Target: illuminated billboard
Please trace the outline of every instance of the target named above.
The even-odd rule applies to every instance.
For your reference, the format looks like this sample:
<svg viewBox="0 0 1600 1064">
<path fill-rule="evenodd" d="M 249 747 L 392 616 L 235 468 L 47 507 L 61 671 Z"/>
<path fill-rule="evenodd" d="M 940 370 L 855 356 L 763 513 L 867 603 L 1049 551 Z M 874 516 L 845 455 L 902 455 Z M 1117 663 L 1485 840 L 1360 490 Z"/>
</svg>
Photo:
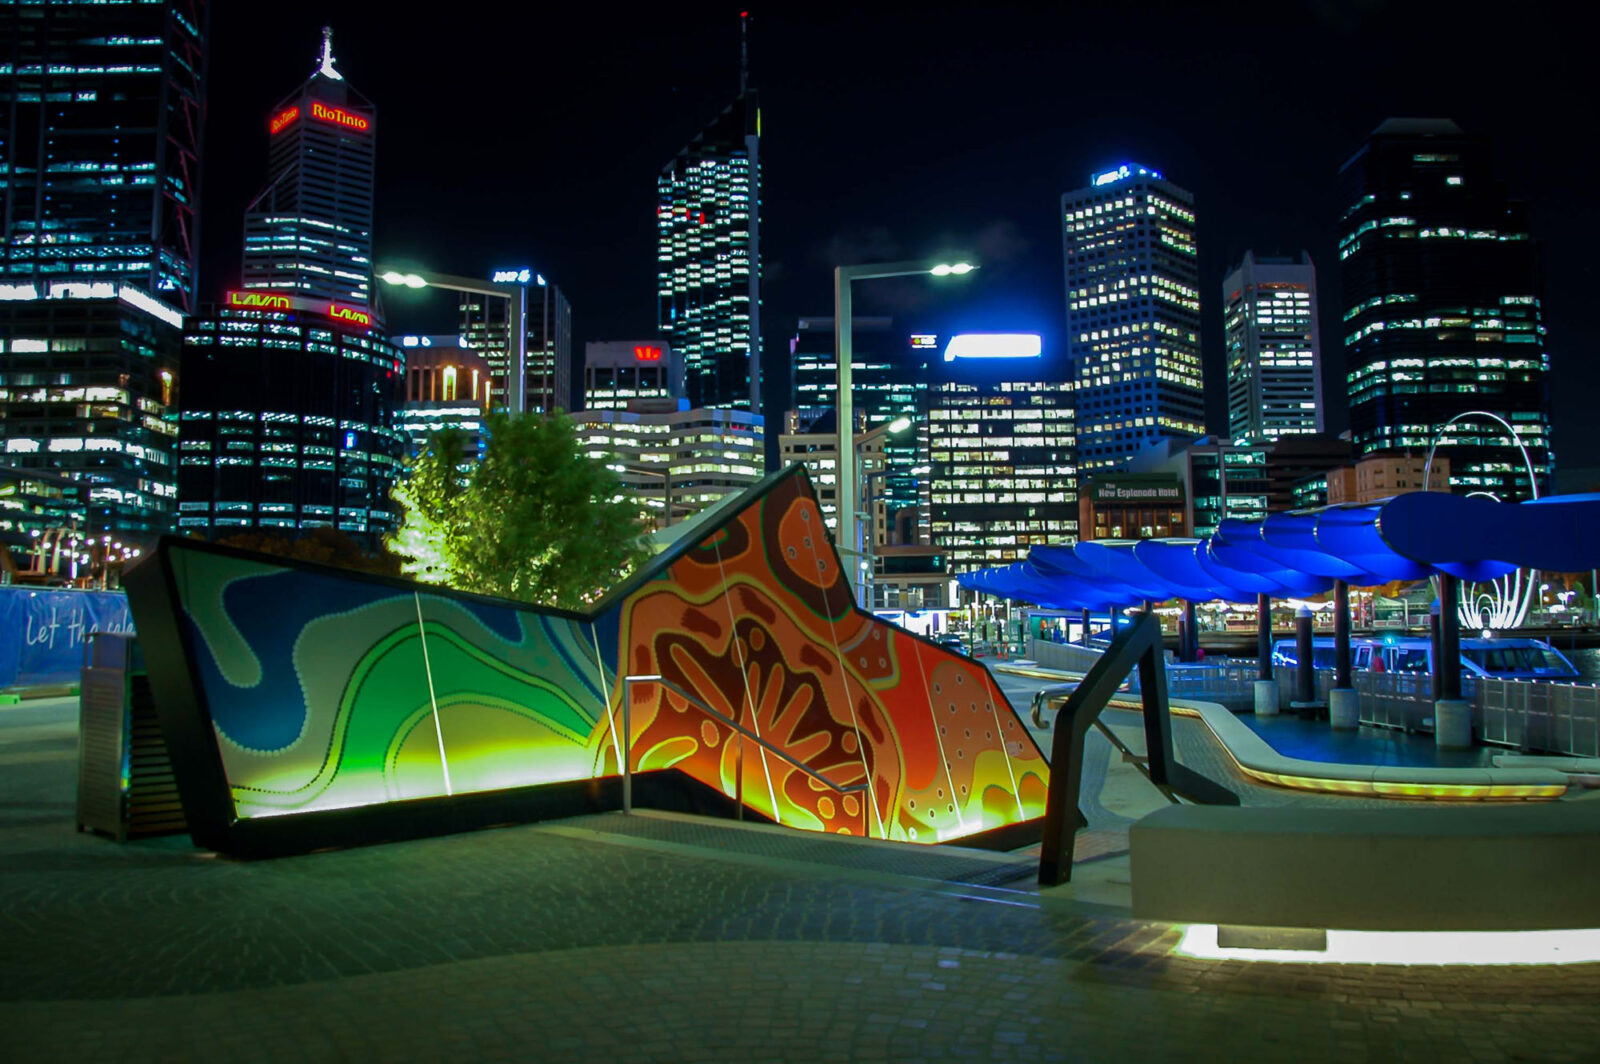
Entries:
<svg viewBox="0 0 1600 1064">
<path fill-rule="evenodd" d="M 944 361 L 948 362 L 965 358 L 1036 358 L 1042 355 L 1042 338 L 1036 334 L 1010 334 L 968 333 L 952 336 L 945 349 Z"/>
</svg>

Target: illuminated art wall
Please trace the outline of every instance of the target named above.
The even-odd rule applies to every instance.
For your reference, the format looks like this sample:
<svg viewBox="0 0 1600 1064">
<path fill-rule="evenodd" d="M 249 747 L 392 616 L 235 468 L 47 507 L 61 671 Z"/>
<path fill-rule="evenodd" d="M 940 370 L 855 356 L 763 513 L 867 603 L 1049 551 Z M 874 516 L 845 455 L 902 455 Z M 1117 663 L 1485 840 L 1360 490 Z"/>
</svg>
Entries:
<svg viewBox="0 0 1600 1064">
<path fill-rule="evenodd" d="M 805 474 L 795 470 L 770 478 L 728 506 L 712 532 L 669 555 L 614 594 L 591 617 L 563 614 L 168 539 L 160 547 L 201 729 L 210 733 L 237 819 L 380 805 L 402 799 L 447 797 L 616 775 L 626 746 L 636 771 L 674 768 L 787 826 L 916 841 L 950 839 L 1040 816 L 1045 803 L 1045 761 L 984 668 L 854 608 Z M 623 676 L 662 676 L 631 685 L 631 742 L 623 734 Z M 153 607 L 149 580 L 130 587 L 137 618 Z M 730 720 L 763 742 L 745 742 Z"/>
</svg>

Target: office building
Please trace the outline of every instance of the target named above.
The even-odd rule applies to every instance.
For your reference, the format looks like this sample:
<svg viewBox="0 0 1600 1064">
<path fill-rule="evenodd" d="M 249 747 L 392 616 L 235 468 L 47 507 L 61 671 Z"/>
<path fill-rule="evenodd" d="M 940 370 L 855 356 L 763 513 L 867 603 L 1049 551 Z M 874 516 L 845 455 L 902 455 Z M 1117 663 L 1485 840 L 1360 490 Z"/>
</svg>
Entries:
<svg viewBox="0 0 1600 1064">
<path fill-rule="evenodd" d="M 1345 211 L 1339 225 L 1344 338 L 1353 440 L 1361 456 L 1409 450 L 1425 454 L 1450 419 L 1473 410 L 1490 413 L 1510 424 L 1531 462 L 1541 491 L 1547 491 L 1554 461 L 1549 432 L 1549 364 L 1542 310 L 1538 249 L 1529 232 L 1527 205 L 1510 198 L 1495 174 L 1488 140 L 1469 136 L 1447 119 L 1402 119 L 1384 121 L 1340 170 Z M 1505 500 L 1527 499 L 1533 493 L 1522 452 L 1497 422 L 1477 415 L 1452 427 L 1442 452 L 1450 457 L 1452 483 L 1458 491 L 1489 492 Z"/>
<path fill-rule="evenodd" d="M 761 411 L 760 282 L 759 214 L 760 210 L 760 113 L 755 90 L 744 91 L 662 169 L 657 179 L 658 287 L 658 330 L 684 358 L 688 396 L 692 407 L 732 407 Z"/>
<path fill-rule="evenodd" d="M 0 174 L 0 398 L 0 463 L 29 476 L 66 478 L 84 484 L 84 528 L 98 535 L 141 538 L 170 529 L 175 500 L 176 406 L 182 322 L 195 303 L 201 182 L 200 155 L 207 65 L 208 5 L 202 0 L 170 0 L 143 4 L 13 4 L 0 7 L 0 39 L 7 42 L 0 70 Z"/>
<path fill-rule="evenodd" d="M 573 415 L 581 454 L 608 461 L 618 472 L 630 496 L 639 499 L 642 515 L 654 529 L 679 522 L 729 494 L 736 493 L 759 481 L 763 474 L 764 428 L 761 416 L 742 410 L 700 408 L 657 412 L 642 412 L 618 409 L 586 410 Z"/>
<path fill-rule="evenodd" d="M 316 302 L 372 309 L 372 239 L 377 109 L 336 70 L 329 29 L 324 29 L 317 69 L 309 79 L 275 106 L 268 118 L 269 160 L 266 182 L 245 213 L 242 288 L 304 297 Z"/>
<path fill-rule="evenodd" d="M 1090 186 L 1061 197 L 1067 304 L 1067 350 L 1077 391 L 1077 460 L 1087 474 L 1124 467 L 1135 453 L 1159 439 L 1192 439 L 1205 433 L 1200 340 L 1200 304 L 1193 196 L 1152 169 L 1130 164 L 1092 176 Z"/>
<path fill-rule="evenodd" d="M 1416 491 L 1451 491 L 1451 459 L 1443 453 L 1437 454 L 1430 468 L 1424 455 L 1399 453 L 1375 455 L 1328 471 L 1325 477 L 1327 503 L 1331 505 L 1346 504 L 1365 504 L 1386 500 L 1398 495 Z"/>
<path fill-rule="evenodd" d="M 0 187 L 4 241 L 0 253 L 0 282 L 44 288 L 56 281 L 128 285 L 186 313 L 193 309 L 196 289 L 201 149 L 209 20 L 206 0 L 161 0 L 138 4 L 8 4 L 0 8 L 6 62 L 0 65 L 0 102 L 4 102 L 3 181 Z"/>
<path fill-rule="evenodd" d="M 1137 455 L 1128 465 L 1128 471 L 1153 484 L 1158 480 L 1177 487 L 1177 495 L 1164 488 L 1153 500 L 1176 511 L 1181 508 L 1183 520 L 1171 524 L 1184 530 L 1164 534 L 1204 537 L 1213 534 L 1223 518 L 1258 521 L 1270 513 L 1295 509 L 1303 505 L 1305 491 L 1298 486 L 1313 476 L 1322 476 L 1350 461 L 1351 449 L 1348 439 L 1322 434 L 1294 434 L 1275 440 L 1238 440 L 1209 436 L 1190 441 L 1161 441 Z M 1108 530 L 1112 522 L 1095 513 L 1096 538 L 1144 538 L 1161 535 L 1159 518 L 1147 533 L 1145 521 L 1124 521 L 1121 537 Z M 1097 511 L 1103 494 L 1096 479 L 1094 491 Z M 1107 478 L 1121 487 L 1119 478 Z"/>
<path fill-rule="evenodd" d="M 525 360 L 525 403 L 527 412 L 572 411 L 582 404 L 573 387 L 572 310 L 562 288 L 532 270 L 497 270 L 492 279 L 496 282 L 527 285 Z M 460 330 L 470 346 L 484 356 L 491 370 L 491 405 L 498 410 L 507 409 L 509 361 L 509 303 L 506 299 L 466 293 L 459 296 Z"/>
<path fill-rule="evenodd" d="M 921 398 L 928 385 L 930 356 L 938 359 L 937 336 L 928 333 L 906 337 L 894 331 L 892 318 L 859 316 L 853 323 L 852 393 L 858 433 L 901 419 L 919 417 Z M 795 415 L 795 433 L 837 433 L 835 416 L 837 369 L 833 317 L 807 317 L 799 319 L 797 333 L 790 343 L 792 383 L 790 409 Z M 897 512 L 919 505 L 918 468 L 923 464 L 914 433 L 892 435 L 886 442 L 886 472 L 881 486 L 891 522 Z"/>
<path fill-rule="evenodd" d="M 685 397 L 684 368 L 681 354 L 661 339 L 631 341 L 603 341 L 586 343 L 585 354 L 583 410 L 617 409 L 659 412 L 677 410 Z"/>
<path fill-rule="evenodd" d="M 248 528 L 278 529 L 293 537 L 296 530 L 330 525 L 371 546 L 396 527 L 397 516 L 388 496 L 404 451 L 404 440 L 392 426 L 404 365 L 400 351 L 378 332 L 359 329 L 329 317 L 317 300 L 271 309 L 229 306 L 211 308 L 192 320 L 184 339 L 185 394 L 180 434 L 179 528 L 213 536 Z M 251 297 L 258 293 L 233 292 L 230 297 Z"/>
<path fill-rule="evenodd" d="M 248 225 L 244 275 L 256 285 L 228 292 L 223 305 L 205 308 L 185 329 L 178 527 L 210 536 L 251 528 L 276 529 L 288 535 L 313 527 L 333 527 L 372 547 L 395 527 L 398 515 L 388 495 L 407 445 L 394 423 L 405 372 L 404 350 L 389 341 L 371 304 L 370 211 L 376 113 L 336 70 L 327 30 L 312 77 L 268 118 L 269 183 L 290 191 L 288 214 L 260 213 L 260 198 Z M 282 239 L 308 250 L 304 258 L 276 258 L 271 243 Z M 325 151 L 342 163 L 326 166 Z M 249 243 L 252 234 L 271 238 Z"/>
<path fill-rule="evenodd" d="M 1249 250 L 1224 280 L 1222 291 L 1228 403 L 1228 433 L 1233 439 L 1275 440 L 1282 436 L 1323 432 L 1324 421 L 1315 270 L 1308 253 L 1302 252 L 1299 258 L 1259 257 Z"/>
<path fill-rule="evenodd" d="M 944 551 L 952 573 L 1019 560 L 1038 544 L 1076 542 L 1078 514 L 1073 383 L 1064 379 L 1059 356 L 1045 357 L 1037 335 L 952 336 L 944 347 L 944 360 L 933 365 L 917 430 L 929 472 L 920 481 L 920 541 Z"/>
<path fill-rule="evenodd" d="M 408 453 L 412 458 L 426 449 L 430 437 L 446 429 L 463 433 L 469 455 L 481 460 L 485 445 L 485 416 L 490 406 L 490 371 L 487 362 L 459 335 L 407 335 L 397 338 L 405 359 L 405 397 L 396 414 L 396 427 L 408 442 Z"/>
</svg>

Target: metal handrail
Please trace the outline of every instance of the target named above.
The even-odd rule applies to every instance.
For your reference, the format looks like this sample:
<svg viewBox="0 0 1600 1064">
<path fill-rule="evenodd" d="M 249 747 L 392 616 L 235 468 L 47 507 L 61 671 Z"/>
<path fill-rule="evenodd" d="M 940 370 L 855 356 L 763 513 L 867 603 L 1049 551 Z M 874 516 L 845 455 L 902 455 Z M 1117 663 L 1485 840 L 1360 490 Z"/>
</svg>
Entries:
<svg viewBox="0 0 1600 1064">
<path fill-rule="evenodd" d="M 631 813 L 632 804 L 631 731 L 631 692 L 633 684 L 646 682 L 658 684 L 731 728 L 777 758 L 789 764 L 810 778 L 842 794 L 860 793 L 869 789 L 866 780 L 850 786 L 831 781 L 791 755 L 707 704 L 696 696 L 659 674 L 626 675 L 623 679 L 623 813 Z"/>
</svg>

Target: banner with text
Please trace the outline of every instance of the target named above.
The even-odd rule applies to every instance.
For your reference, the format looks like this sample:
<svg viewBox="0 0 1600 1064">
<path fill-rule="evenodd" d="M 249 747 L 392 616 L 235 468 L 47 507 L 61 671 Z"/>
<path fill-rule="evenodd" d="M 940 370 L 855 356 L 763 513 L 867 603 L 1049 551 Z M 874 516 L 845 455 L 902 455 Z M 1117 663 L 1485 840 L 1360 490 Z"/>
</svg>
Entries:
<svg viewBox="0 0 1600 1064">
<path fill-rule="evenodd" d="M 133 633 L 133 624 L 123 592 L 44 590 L 9 585 L 0 587 L 0 688 L 78 682 L 84 658 L 86 640 L 90 632 Z"/>
</svg>

